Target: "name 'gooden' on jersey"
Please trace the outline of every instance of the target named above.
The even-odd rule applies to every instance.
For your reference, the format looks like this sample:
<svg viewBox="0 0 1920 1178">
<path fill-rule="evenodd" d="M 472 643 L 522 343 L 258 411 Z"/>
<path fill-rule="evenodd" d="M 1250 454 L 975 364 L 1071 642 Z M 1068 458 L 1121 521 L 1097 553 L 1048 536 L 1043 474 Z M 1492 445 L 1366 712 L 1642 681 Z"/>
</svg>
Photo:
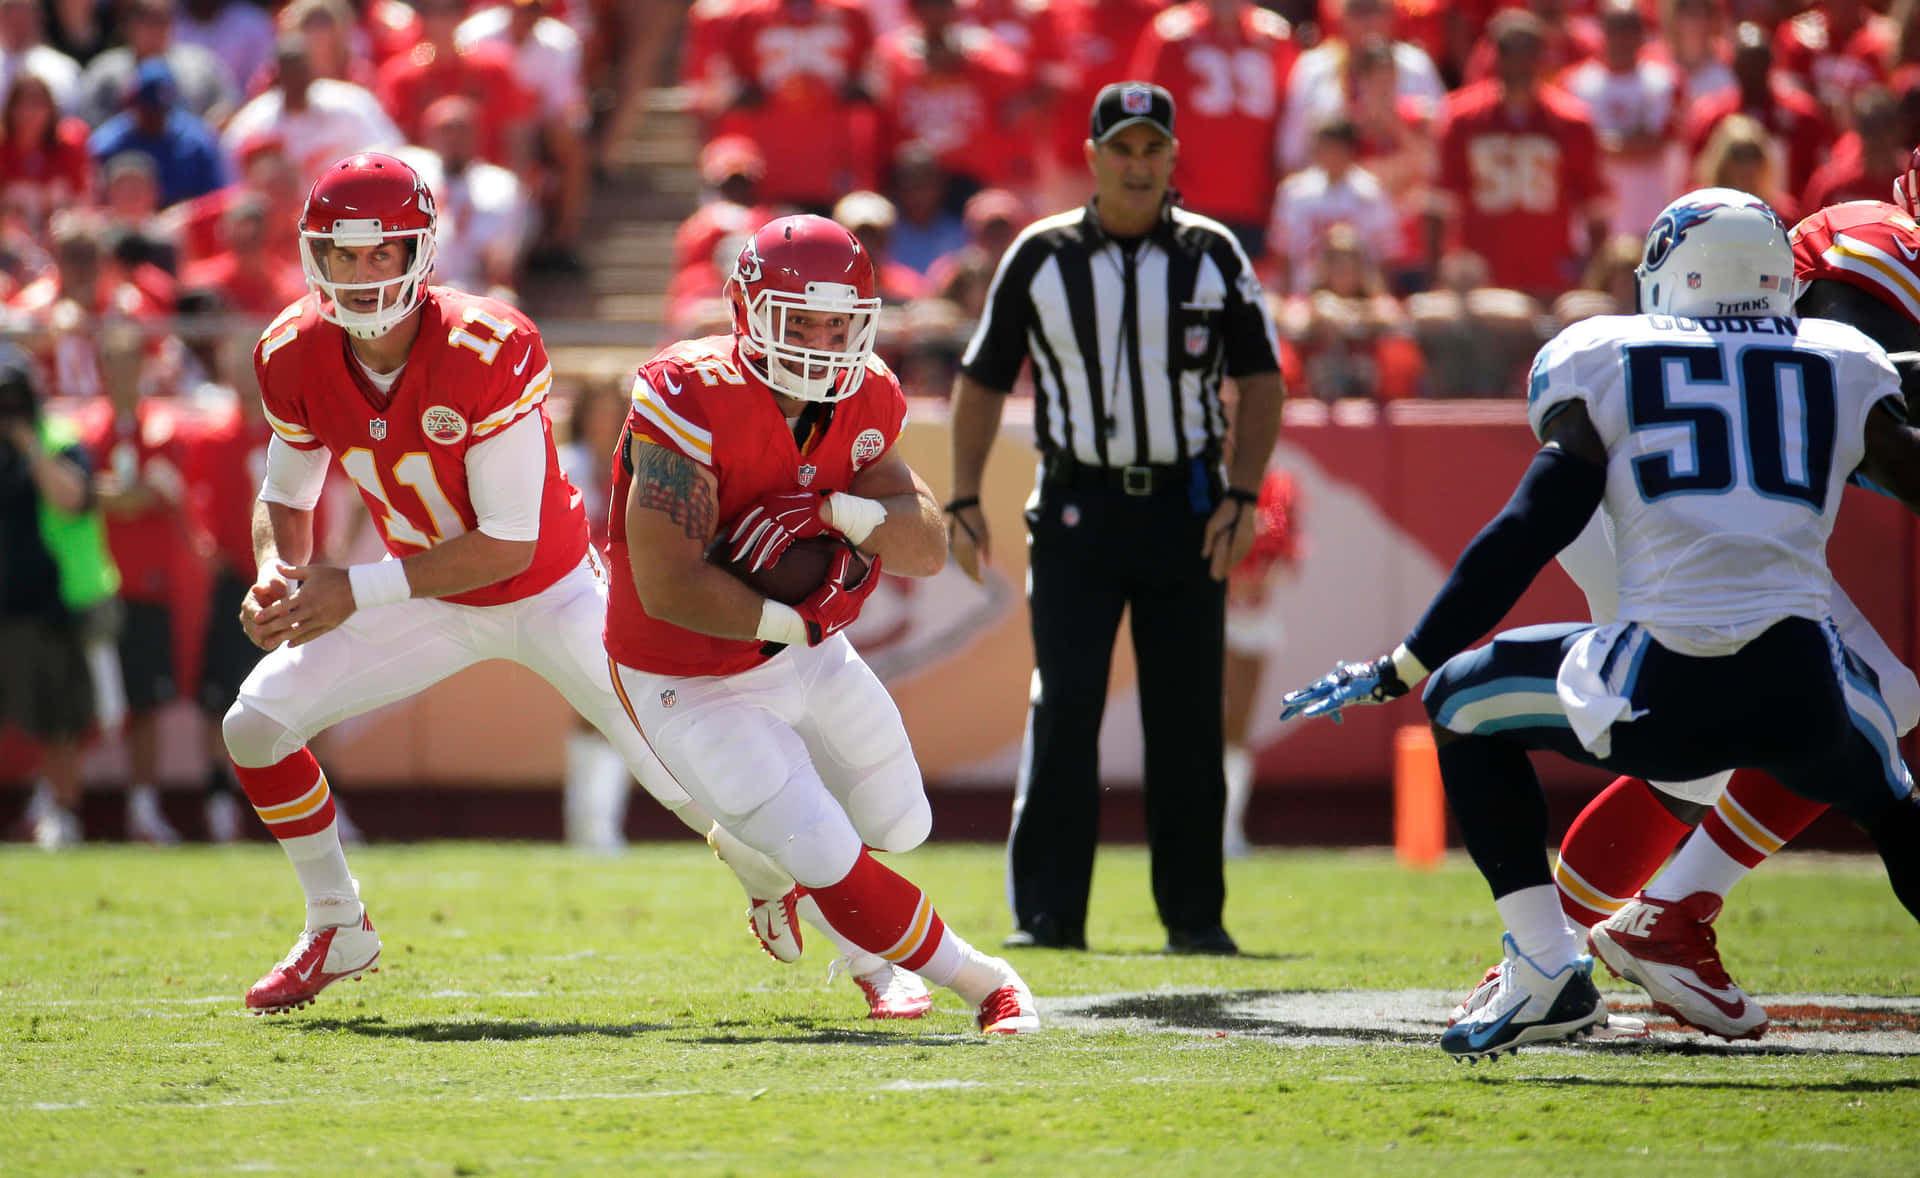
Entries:
<svg viewBox="0 0 1920 1178">
<path fill-rule="evenodd" d="M 1882 349 L 1849 324 L 1793 316 L 1795 279 L 1788 228 L 1771 208 L 1748 193 L 1704 188 L 1681 197 L 1662 212 L 1647 236 L 1638 282 L 1641 315 L 1596 317 L 1571 325 L 1538 353 L 1529 382 L 1529 420 L 1538 436 L 1556 411 L 1582 401 L 1609 454 L 1605 500 L 1619 568 L 1621 620 L 1639 622 L 1670 650 L 1705 657 L 1732 653 L 1784 615 L 1825 620 L 1832 583 L 1823 556 L 1847 478 L 1863 460 L 1866 417 L 1881 400 L 1899 400 L 1898 380 Z"/>
</svg>

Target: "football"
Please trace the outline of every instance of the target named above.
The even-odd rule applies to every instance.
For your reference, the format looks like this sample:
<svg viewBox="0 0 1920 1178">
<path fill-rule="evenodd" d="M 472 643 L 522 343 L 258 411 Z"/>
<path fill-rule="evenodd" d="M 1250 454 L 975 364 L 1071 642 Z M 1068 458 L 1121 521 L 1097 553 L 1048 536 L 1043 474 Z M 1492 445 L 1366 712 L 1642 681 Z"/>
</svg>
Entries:
<svg viewBox="0 0 1920 1178">
<path fill-rule="evenodd" d="M 835 553 L 842 547 L 852 548 L 842 538 L 817 536 L 794 541 L 775 564 L 756 573 L 749 572 L 746 561 L 735 562 L 728 559 L 726 545 L 716 545 L 709 558 L 764 596 L 784 604 L 795 605 L 805 600 L 826 578 Z M 849 578 L 849 589 L 862 583 L 870 562 L 854 549 Z"/>
</svg>

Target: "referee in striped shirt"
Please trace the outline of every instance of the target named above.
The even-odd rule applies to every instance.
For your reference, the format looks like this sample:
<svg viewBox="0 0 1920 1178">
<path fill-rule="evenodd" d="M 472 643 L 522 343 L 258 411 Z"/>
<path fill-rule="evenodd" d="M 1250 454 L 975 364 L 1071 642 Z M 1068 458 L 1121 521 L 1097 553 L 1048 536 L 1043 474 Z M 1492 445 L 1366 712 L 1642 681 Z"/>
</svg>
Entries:
<svg viewBox="0 0 1920 1178">
<path fill-rule="evenodd" d="M 1276 333 L 1248 257 L 1225 226 L 1176 207 L 1168 186 L 1177 148 L 1172 98 L 1159 86 L 1128 81 L 1104 87 L 1094 105 L 1085 153 L 1095 184 L 1091 204 L 1031 224 L 1003 255 L 952 398 L 953 499 L 947 506 L 954 557 L 976 580 L 991 538 L 977 497 L 1006 396 L 1031 358 L 1039 482 L 1025 512 L 1030 544 L 1029 597 L 1036 675 L 1010 834 L 1008 886 L 1017 928 L 1008 945 L 1083 949 L 1099 809 L 1097 746 L 1113 646 L 1123 610 L 1130 607 L 1146 751 L 1145 798 L 1154 898 L 1172 953 L 1234 954 L 1238 948 L 1224 928 L 1222 687 L 1226 577 L 1253 542 L 1255 496 L 1276 436 L 1283 394 Z M 1223 376 L 1232 376 L 1240 393 L 1231 429 L 1219 395 Z M 1231 465 L 1222 464 L 1230 431 L 1234 441 Z"/>
</svg>

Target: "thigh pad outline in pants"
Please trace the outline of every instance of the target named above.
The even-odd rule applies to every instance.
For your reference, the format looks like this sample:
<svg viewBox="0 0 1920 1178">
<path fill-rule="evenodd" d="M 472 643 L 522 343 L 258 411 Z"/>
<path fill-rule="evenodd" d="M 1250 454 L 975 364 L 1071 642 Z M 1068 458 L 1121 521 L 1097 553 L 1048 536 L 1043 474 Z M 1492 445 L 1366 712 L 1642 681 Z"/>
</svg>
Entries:
<svg viewBox="0 0 1920 1178">
<path fill-rule="evenodd" d="M 843 809 L 827 790 L 809 756 L 804 740 L 786 718 L 797 713 L 797 683 L 786 666 L 767 666 L 725 678 L 674 678 L 621 667 L 617 673 L 640 721 L 665 767 L 696 801 L 737 838 L 770 857 L 801 883 L 819 887 L 842 879 L 859 854 L 861 841 Z"/>
<path fill-rule="evenodd" d="M 922 844 L 930 833 L 932 816 L 923 781 L 903 720 L 889 692 L 844 636 L 839 634 L 818 648 L 787 653 L 796 660 L 806 707 L 799 727 L 825 785 L 845 809 L 864 842 L 873 848 L 901 854 Z"/>
<path fill-rule="evenodd" d="M 1890 713 L 1898 735 L 1904 736 L 1920 722 L 1920 680 L 1888 647 L 1884 640 L 1837 583 L 1833 586 L 1830 603 L 1831 616 L 1844 647 L 1868 666 L 1877 680 L 1878 692 Z"/>
<path fill-rule="evenodd" d="M 297 740 L 295 747 L 340 721 L 416 694 L 466 666 L 501 653 L 486 649 L 475 633 L 467 609 L 433 599 L 416 599 L 356 612 L 338 628 L 299 648 L 282 645 L 266 654 L 240 687 L 239 702 L 285 727 Z"/>
<path fill-rule="evenodd" d="M 522 611 L 515 659 L 550 683 L 579 715 L 595 726 L 620 755 L 630 774 L 664 807 L 676 811 L 691 799 L 687 792 L 662 763 L 622 696 L 616 692 L 603 640 L 606 594 L 604 583 L 584 563 L 559 582 L 515 607 Z"/>
</svg>

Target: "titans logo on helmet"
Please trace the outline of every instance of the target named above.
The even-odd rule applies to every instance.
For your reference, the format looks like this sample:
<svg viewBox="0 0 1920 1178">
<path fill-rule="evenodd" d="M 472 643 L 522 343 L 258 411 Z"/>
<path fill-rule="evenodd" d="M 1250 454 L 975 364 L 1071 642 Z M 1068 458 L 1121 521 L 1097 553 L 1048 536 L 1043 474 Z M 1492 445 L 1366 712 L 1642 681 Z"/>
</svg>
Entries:
<svg viewBox="0 0 1920 1178">
<path fill-rule="evenodd" d="M 1675 247 L 1693 227 L 1709 219 L 1713 210 L 1728 207 L 1723 203 L 1717 202 L 1671 209 L 1662 215 L 1647 237 L 1643 264 L 1646 271 L 1651 272 L 1659 269 Z"/>
</svg>

